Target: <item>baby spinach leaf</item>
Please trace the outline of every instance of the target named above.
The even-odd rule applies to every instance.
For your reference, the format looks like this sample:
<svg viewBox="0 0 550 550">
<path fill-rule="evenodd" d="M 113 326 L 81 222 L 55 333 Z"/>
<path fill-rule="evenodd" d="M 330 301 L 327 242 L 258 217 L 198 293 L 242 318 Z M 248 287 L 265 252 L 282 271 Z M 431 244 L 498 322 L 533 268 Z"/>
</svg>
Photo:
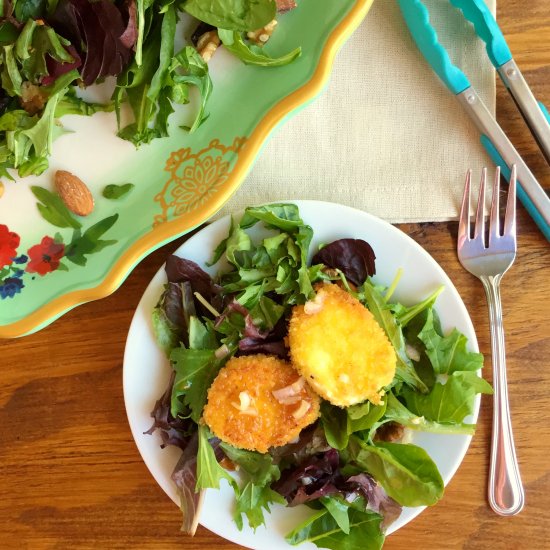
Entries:
<svg viewBox="0 0 550 550">
<path fill-rule="evenodd" d="M 319 500 L 324 507 L 325 507 L 345 535 L 350 534 L 350 524 L 348 510 L 349 512 L 349 505 L 340 498 L 335 496 L 329 496 L 325 497 L 321 497 Z"/>
<path fill-rule="evenodd" d="M 348 448 L 350 460 L 369 473 L 382 485 L 388 495 L 403 506 L 418 506 L 435 504 L 442 496 L 444 489 L 444 484 L 437 467 L 424 449 L 410 444 L 401 444 L 385 442 L 379 442 L 375 445 L 367 444 L 355 436 L 351 436 Z"/>
<path fill-rule="evenodd" d="M 241 60 L 244 64 L 266 67 L 277 67 L 286 65 L 292 62 L 300 56 L 302 51 L 300 47 L 297 48 L 284 55 L 274 58 L 269 56 L 262 47 L 249 45 L 245 43 L 240 32 L 235 32 L 219 29 L 218 32 L 219 37 L 223 44 L 225 49 Z"/>
<path fill-rule="evenodd" d="M 349 535 L 344 532 L 327 509 L 320 510 L 294 529 L 285 538 L 290 545 L 298 545 L 304 542 L 309 541 L 321 548 L 328 548 L 332 550 L 381 550 L 385 538 L 380 529 L 381 519 L 379 515 L 369 511 L 363 511 L 350 507 L 349 512 Z"/>
<path fill-rule="evenodd" d="M 445 384 L 437 382 L 428 394 L 422 395 L 407 388 L 403 389 L 401 394 L 410 410 L 417 415 L 439 423 L 454 423 L 459 424 L 463 422 L 465 417 L 473 413 L 475 397 L 476 393 L 492 394 L 493 390 L 488 382 L 478 376 L 475 372 L 455 371 L 447 380 Z"/>
<path fill-rule="evenodd" d="M 131 191 L 134 187 L 133 183 L 120 184 L 122 185 L 112 184 L 106 185 L 102 192 L 102 196 L 108 199 L 113 200 L 120 199 Z"/>
<path fill-rule="evenodd" d="M 293 233 L 303 226 L 304 222 L 300 217 L 299 210 L 297 206 L 293 204 L 281 203 L 277 203 L 255 207 L 247 207 L 239 225 L 243 229 L 247 229 L 262 221 L 269 227 L 276 228 L 289 233 Z"/>
<path fill-rule="evenodd" d="M 349 434 L 361 431 L 371 429 L 378 420 L 386 413 L 387 401 L 385 398 L 383 405 L 374 405 L 368 402 L 351 406 L 346 409 L 348 418 L 347 428 Z"/>
<path fill-rule="evenodd" d="M 203 0 L 187 0 L 183 5 L 184 10 L 197 19 L 216 27 L 238 31 L 253 31 L 263 27 L 275 18 L 277 8 L 275 0 L 211 0 L 207 2 Z"/>
<path fill-rule="evenodd" d="M 455 328 L 448 336 L 444 337 L 440 335 L 434 327 L 433 314 L 429 309 L 426 322 L 418 337 L 426 346 L 426 353 L 429 357 L 436 374 L 451 374 L 457 371 L 477 371 L 483 367 L 483 354 L 467 351 L 467 338 Z"/>
<path fill-rule="evenodd" d="M 321 405 L 321 421 L 327 441 L 331 447 L 336 449 L 341 450 L 347 447 L 349 438 L 348 423 L 348 415 L 345 409 L 332 405 L 324 400 Z"/>
</svg>

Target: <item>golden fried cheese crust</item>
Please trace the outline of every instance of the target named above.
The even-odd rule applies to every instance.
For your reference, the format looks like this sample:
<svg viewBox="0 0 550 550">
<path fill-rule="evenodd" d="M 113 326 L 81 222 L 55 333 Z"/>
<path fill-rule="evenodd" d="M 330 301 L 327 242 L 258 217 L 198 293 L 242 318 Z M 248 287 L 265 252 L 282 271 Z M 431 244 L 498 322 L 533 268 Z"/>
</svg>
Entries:
<svg viewBox="0 0 550 550">
<path fill-rule="evenodd" d="M 295 369 L 287 362 L 276 357 L 259 354 L 233 358 L 222 368 L 208 391 L 208 401 L 203 412 L 203 419 L 213 433 L 223 441 L 239 448 L 266 453 L 269 448 L 284 445 L 297 437 L 302 429 L 315 421 L 319 415 L 320 400 Z"/>
<path fill-rule="evenodd" d="M 335 405 L 345 407 L 362 402 L 367 399 L 376 404 L 380 403 L 382 387 L 388 385 L 394 378 L 396 366 L 396 354 L 384 331 L 376 321 L 370 311 L 360 303 L 357 299 L 335 284 L 321 284 L 316 287 L 316 298 L 302 306 L 296 306 L 293 311 L 289 328 L 289 341 L 292 363 L 320 395 Z"/>
</svg>

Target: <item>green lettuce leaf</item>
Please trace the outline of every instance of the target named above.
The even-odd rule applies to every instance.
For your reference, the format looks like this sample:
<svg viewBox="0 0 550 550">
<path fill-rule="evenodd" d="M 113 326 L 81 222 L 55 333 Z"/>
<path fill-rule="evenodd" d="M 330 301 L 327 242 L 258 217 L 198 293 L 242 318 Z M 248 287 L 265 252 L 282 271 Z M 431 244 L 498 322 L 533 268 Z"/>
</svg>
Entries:
<svg viewBox="0 0 550 550">
<path fill-rule="evenodd" d="M 188 349 L 182 347 L 173 349 L 170 355 L 171 364 L 176 373 L 175 379 L 172 391 L 171 412 L 174 417 L 181 413 L 185 414 L 189 407 L 191 419 L 198 423 L 207 399 L 207 392 L 223 363 L 215 357 L 215 351 L 211 349 Z"/>
<path fill-rule="evenodd" d="M 217 461 L 214 450 L 209 441 L 211 435 L 205 426 L 199 424 L 198 431 L 199 438 L 198 440 L 197 463 L 197 471 L 195 491 L 197 492 L 203 489 L 212 488 L 219 489 L 221 480 L 225 479 L 233 487 L 237 495 L 239 494 L 238 488 L 236 482 L 231 476 Z"/>
<path fill-rule="evenodd" d="M 428 389 L 416 372 L 412 363 L 406 352 L 404 336 L 401 328 L 385 301 L 381 293 L 372 283 L 367 280 L 359 289 L 360 296 L 367 306 L 376 320 L 385 331 L 397 354 L 397 361 L 396 378 L 416 389 L 425 393 Z"/>
</svg>

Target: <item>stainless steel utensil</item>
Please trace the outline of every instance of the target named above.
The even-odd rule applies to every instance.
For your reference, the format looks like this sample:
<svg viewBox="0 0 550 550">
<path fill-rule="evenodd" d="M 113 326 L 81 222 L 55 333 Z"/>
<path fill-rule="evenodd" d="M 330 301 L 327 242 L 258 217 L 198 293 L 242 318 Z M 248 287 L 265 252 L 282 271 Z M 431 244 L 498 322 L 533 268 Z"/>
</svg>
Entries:
<svg viewBox="0 0 550 550">
<path fill-rule="evenodd" d="M 480 279 L 486 292 L 489 309 L 493 373 L 494 397 L 493 426 L 489 483 L 488 493 L 490 506 L 498 515 L 509 516 L 519 513 L 524 505 L 524 493 L 515 451 L 510 415 L 507 388 L 504 332 L 500 294 L 500 280 L 513 263 L 516 255 L 516 165 L 512 166 L 504 223 L 502 232 L 499 213 L 500 169 L 497 168 L 492 194 L 488 239 L 486 244 L 484 207 L 487 170 L 483 169 L 476 214 L 475 231 L 472 239 L 470 229 L 470 202 L 471 170 L 467 175 L 459 223 L 457 250 L 459 260 L 465 269 Z"/>
</svg>

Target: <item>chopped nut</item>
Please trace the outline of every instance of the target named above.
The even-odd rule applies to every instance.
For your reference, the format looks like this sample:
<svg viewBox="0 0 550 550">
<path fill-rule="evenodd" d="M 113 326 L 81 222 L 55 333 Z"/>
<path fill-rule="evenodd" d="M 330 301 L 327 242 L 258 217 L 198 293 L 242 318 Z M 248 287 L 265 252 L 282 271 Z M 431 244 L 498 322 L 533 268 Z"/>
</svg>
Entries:
<svg viewBox="0 0 550 550">
<path fill-rule="evenodd" d="M 398 442 L 402 440 L 405 431 L 404 426 L 398 423 L 392 421 L 384 424 L 377 429 L 374 439 L 375 441 Z"/>
<path fill-rule="evenodd" d="M 220 40 L 216 30 L 212 30 L 207 32 L 200 36 L 197 42 L 197 50 L 198 52 L 206 63 L 210 60 L 220 44 Z"/>
<path fill-rule="evenodd" d="M 263 27 L 257 30 L 248 32 L 247 34 L 247 38 L 258 45 L 262 45 L 266 43 L 269 39 L 273 33 L 277 24 L 277 20 L 274 19 Z"/>
<path fill-rule="evenodd" d="M 297 7 L 297 4 L 295 0 L 276 0 L 277 10 L 277 11 L 282 12 L 289 11 Z"/>
</svg>

